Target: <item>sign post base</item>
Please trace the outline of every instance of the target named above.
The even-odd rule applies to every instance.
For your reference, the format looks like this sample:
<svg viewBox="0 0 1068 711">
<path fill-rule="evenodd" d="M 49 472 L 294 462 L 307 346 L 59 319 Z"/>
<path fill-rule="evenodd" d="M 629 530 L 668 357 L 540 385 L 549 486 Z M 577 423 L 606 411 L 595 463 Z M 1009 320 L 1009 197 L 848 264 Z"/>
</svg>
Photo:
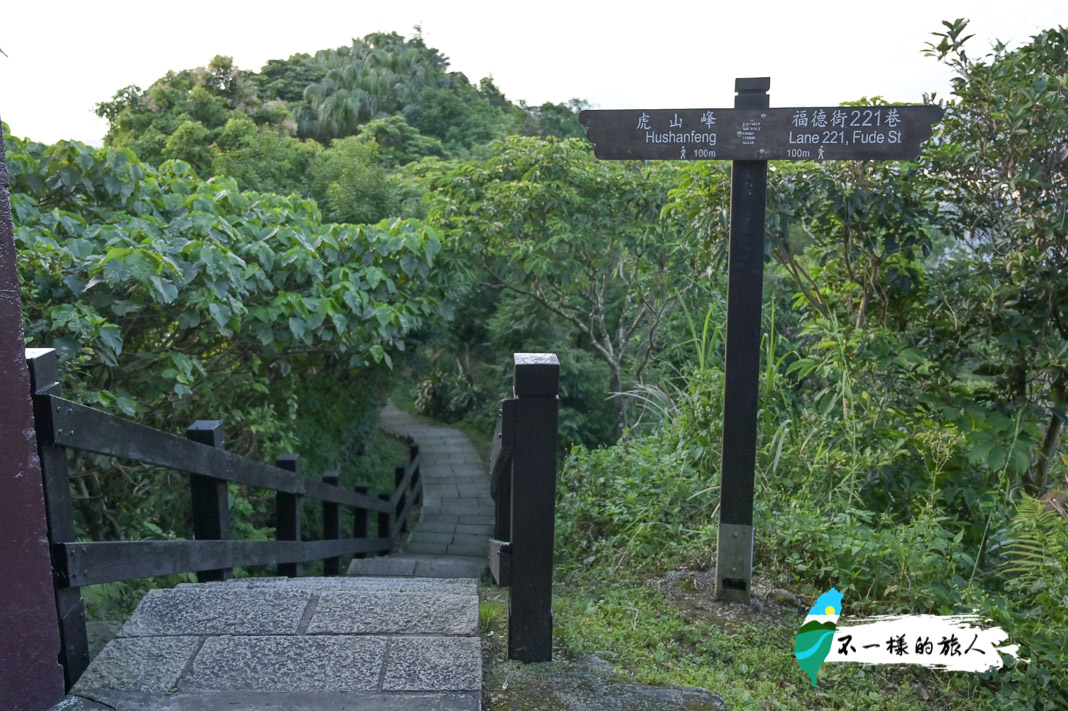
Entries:
<svg viewBox="0 0 1068 711">
<path fill-rule="evenodd" d="M 753 554 L 754 527 L 750 525 L 728 524 L 720 523 L 718 532 L 715 581 L 716 579 L 715 599 L 724 602 L 736 602 L 746 604 L 750 603 Z"/>
</svg>

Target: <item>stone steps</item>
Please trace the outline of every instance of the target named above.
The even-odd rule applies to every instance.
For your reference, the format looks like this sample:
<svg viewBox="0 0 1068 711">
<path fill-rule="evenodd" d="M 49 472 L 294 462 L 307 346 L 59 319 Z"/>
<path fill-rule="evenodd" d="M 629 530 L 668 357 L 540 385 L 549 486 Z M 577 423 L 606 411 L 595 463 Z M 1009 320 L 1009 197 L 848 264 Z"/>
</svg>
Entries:
<svg viewBox="0 0 1068 711">
<path fill-rule="evenodd" d="M 419 518 L 399 554 L 376 558 L 354 559 L 348 571 L 349 576 L 422 575 L 430 577 L 480 577 L 487 568 L 488 542 L 493 532 L 494 502 L 490 496 L 487 466 L 482 462 L 473 443 L 459 430 L 425 424 L 388 403 L 382 412 L 381 425 L 384 430 L 400 437 L 410 437 L 419 445 L 422 458 L 423 499 Z"/>
<path fill-rule="evenodd" d="M 184 584 L 172 589 L 150 591 L 113 641 L 100 653 L 72 691 L 72 697 L 56 708 L 81 711 L 91 709 L 295 709 L 348 710 L 437 709 L 444 711 L 466 711 L 479 708 L 481 683 L 477 582 L 472 578 L 449 579 L 365 577 L 278 579 L 250 578 L 222 583 Z"/>
</svg>

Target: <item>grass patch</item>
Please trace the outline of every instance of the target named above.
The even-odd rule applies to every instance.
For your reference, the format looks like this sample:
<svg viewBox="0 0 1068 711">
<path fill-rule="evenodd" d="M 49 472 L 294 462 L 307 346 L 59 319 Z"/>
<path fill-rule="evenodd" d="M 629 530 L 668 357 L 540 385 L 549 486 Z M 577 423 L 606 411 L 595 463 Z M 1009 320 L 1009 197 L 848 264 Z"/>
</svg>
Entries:
<svg viewBox="0 0 1068 711">
<path fill-rule="evenodd" d="M 596 584 L 586 580 L 557 587 L 554 603 L 555 641 L 559 653 L 570 658 L 593 653 L 615 664 L 617 673 L 643 683 L 705 688 L 721 695 L 730 709 L 775 709 L 876 708 L 888 710 L 975 707 L 979 680 L 977 676 L 927 670 L 916 667 L 875 667 L 847 664 L 826 665 L 821 668 L 819 685 L 813 688 L 793 657 L 794 636 L 804 617 L 799 610 L 779 618 L 759 614 L 732 621 L 687 613 L 649 582 L 635 579 Z"/>
<path fill-rule="evenodd" d="M 502 597 L 485 596 L 480 600 L 479 609 L 479 625 L 481 634 L 492 632 L 498 633 L 506 629 L 508 609 L 507 601 Z"/>
</svg>

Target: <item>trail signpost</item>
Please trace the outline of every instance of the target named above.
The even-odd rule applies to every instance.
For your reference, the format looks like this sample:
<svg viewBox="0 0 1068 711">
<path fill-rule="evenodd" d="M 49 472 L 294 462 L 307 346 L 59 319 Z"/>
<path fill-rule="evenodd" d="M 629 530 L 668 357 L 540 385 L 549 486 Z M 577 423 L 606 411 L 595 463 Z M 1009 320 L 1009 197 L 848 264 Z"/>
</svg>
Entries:
<svg viewBox="0 0 1068 711">
<path fill-rule="evenodd" d="M 733 160 L 728 251 L 728 287 L 720 507 L 716 568 L 716 599 L 749 603 L 753 549 L 753 511 L 767 171 L 767 160 L 897 160 L 915 158 L 943 113 L 938 106 L 860 106 L 769 108 L 770 78 L 738 78 L 734 108 L 727 109 L 587 110 L 579 115 L 598 158 L 612 160 Z"/>
</svg>

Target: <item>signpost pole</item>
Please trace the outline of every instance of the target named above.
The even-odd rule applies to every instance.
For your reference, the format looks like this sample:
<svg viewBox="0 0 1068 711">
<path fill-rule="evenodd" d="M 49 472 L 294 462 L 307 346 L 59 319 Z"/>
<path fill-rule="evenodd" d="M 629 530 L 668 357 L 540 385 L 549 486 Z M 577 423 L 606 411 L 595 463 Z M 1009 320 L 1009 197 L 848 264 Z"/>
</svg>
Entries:
<svg viewBox="0 0 1068 711">
<path fill-rule="evenodd" d="M 716 567 L 716 600 L 749 603 L 753 552 L 753 502 L 761 327 L 761 316 L 767 174 L 767 160 L 734 160 L 732 164 L 732 177 L 729 236 L 725 377 L 720 504 Z M 736 82 L 735 108 L 758 109 L 769 107 L 770 78 L 738 78 Z"/>
</svg>

